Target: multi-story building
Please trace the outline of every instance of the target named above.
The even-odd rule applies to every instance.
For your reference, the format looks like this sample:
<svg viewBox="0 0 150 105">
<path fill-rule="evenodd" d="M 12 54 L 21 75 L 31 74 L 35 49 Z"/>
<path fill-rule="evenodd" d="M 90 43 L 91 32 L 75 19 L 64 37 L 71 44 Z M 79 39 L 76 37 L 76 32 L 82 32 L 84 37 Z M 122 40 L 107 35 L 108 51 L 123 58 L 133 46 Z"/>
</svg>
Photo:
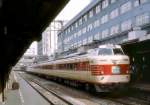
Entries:
<svg viewBox="0 0 150 105">
<path fill-rule="evenodd" d="M 149 32 L 150 22 L 150 0 L 95 0 L 84 9 L 67 24 L 65 25 L 63 29 L 58 35 L 58 48 L 60 53 L 71 51 L 70 49 L 75 49 L 81 46 L 86 45 L 94 44 L 96 42 L 99 44 L 111 43 L 118 44 L 122 43 L 129 40 L 128 36 L 128 32 L 129 32 L 135 27 L 139 27 L 143 30 L 147 30 L 147 32 Z"/>
<path fill-rule="evenodd" d="M 47 28 L 42 34 L 42 39 L 39 43 L 38 45 L 40 46 L 38 47 L 39 49 L 38 51 L 40 55 L 49 56 L 55 53 L 55 52 L 57 48 L 57 33 L 61 30 L 63 25 L 63 21 L 59 20 L 56 20 L 52 22 L 51 23 Z"/>
<path fill-rule="evenodd" d="M 50 27 L 48 27 L 42 34 L 42 49 L 43 55 L 48 55 L 52 52 L 50 52 L 51 48 L 51 38 L 52 36 L 50 31 Z"/>
</svg>

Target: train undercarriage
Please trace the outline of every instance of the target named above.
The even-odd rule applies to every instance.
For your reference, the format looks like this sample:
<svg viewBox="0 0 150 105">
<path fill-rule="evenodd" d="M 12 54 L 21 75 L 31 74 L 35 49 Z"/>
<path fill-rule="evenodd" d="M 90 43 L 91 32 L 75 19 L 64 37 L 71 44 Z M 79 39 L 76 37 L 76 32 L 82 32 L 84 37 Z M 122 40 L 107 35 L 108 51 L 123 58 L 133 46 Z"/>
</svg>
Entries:
<svg viewBox="0 0 150 105">
<path fill-rule="evenodd" d="M 128 86 L 125 86 L 129 84 L 127 83 L 110 83 L 102 84 L 96 83 L 92 83 L 84 81 L 72 80 L 73 79 L 64 78 L 53 76 L 48 75 L 40 73 L 31 72 L 27 71 L 27 73 L 34 75 L 50 80 L 58 83 L 61 84 L 68 86 L 69 86 L 79 89 L 87 91 L 91 93 L 105 93 L 116 92 L 117 89 L 118 91 L 121 90 L 126 89 L 124 88 Z"/>
</svg>

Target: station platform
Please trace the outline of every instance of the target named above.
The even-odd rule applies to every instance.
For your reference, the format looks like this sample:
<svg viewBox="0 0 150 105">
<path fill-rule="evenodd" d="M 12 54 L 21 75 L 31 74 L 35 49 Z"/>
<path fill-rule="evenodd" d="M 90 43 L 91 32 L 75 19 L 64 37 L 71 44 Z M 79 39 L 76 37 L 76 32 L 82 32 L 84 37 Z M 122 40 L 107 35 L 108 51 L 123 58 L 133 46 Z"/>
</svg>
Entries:
<svg viewBox="0 0 150 105">
<path fill-rule="evenodd" d="M 4 102 L 0 102 L 0 105 L 50 105 L 50 103 L 46 100 L 37 92 L 24 80 L 21 78 L 17 72 L 14 72 L 11 74 L 12 76 L 15 80 L 15 81 L 19 83 L 19 88 L 17 89 L 10 89 L 10 86 L 9 86 L 11 83 L 11 81 L 9 85 L 8 84 L 8 88 L 5 93 L 5 100 Z"/>
<path fill-rule="evenodd" d="M 132 88 L 138 89 L 138 90 L 150 92 L 150 83 L 137 83 L 133 85 L 132 84 Z"/>
<path fill-rule="evenodd" d="M 20 89 L 19 91 L 19 87 L 16 87 L 16 89 L 13 89 L 12 85 L 14 81 L 15 82 L 17 83 L 17 81 L 15 77 L 13 76 L 15 76 L 13 71 L 12 73 L 11 71 L 10 77 L 9 75 L 9 80 L 6 85 L 6 87 L 4 93 L 4 102 L 0 102 L 0 105 L 22 105 L 21 98 L 20 94 L 19 93 Z"/>
<path fill-rule="evenodd" d="M 5 95 L 5 101 L 0 103 L 0 105 L 22 105 L 21 98 L 19 94 L 19 91 L 17 90 L 8 90 L 6 94 Z"/>
</svg>

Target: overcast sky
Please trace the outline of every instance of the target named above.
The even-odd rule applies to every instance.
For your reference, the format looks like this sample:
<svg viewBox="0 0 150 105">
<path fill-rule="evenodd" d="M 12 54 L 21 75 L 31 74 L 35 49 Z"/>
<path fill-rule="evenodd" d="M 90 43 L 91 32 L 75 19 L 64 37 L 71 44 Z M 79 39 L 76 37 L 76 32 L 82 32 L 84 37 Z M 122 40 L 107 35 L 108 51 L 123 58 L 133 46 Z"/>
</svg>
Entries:
<svg viewBox="0 0 150 105">
<path fill-rule="evenodd" d="M 69 2 L 65 7 L 56 18 L 55 20 L 67 20 L 67 21 L 71 19 L 75 16 L 84 8 L 93 0 L 70 0 Z"/>
</svg>

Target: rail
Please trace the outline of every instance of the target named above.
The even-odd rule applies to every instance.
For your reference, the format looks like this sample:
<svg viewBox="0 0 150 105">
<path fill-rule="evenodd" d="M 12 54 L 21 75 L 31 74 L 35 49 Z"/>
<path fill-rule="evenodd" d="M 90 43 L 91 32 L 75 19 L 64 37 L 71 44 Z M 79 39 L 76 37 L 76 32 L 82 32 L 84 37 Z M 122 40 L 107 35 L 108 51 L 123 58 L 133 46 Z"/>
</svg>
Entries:
<svg viewBox="0 0 150 105">
<path fill-rule="evenodd" d="M 42 96 L 52 105 L 75 105 L 75 104 L 69 101 L 57 93 L 41 85 L 41 84 L 36 81 L 32 80 L 29 80 L 25 79 L 22 75 L 21 77 L 32 87 Z"/>
</svg>

